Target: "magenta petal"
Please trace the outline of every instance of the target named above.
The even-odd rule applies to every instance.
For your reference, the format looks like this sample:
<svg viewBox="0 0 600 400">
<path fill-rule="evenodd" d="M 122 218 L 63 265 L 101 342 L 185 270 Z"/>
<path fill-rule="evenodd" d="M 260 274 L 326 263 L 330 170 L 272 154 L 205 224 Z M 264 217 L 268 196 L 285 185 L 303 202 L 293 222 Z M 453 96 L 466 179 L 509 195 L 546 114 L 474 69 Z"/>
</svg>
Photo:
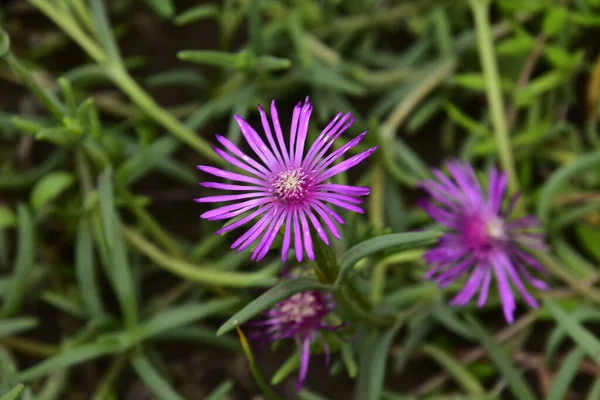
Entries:
<svg viewBox="0 0 600 400">
<path fill-rule="evenodd" d="M 213 167 L 208 166 L 198 165 L 198 169 L 202 171 L 210 174 L 216 176 L 226 179 L 243 182 L 255 184 L 261 186 L 265 186 L 266 182 L 261 180 L 243 175 L 236 173 L 230 172 Z"/>
<path fill-rule="evenodd" d="M 267 196 L 267 194 L 263 192 L 259 192 L 257 193 L 249 193 L 230 195 L 225 195 L 211 196 L 200 198 L 194 199 L 195 202 L 201 203 L 222 202 L 239 200 L 244 199 L 250 198 L 263 197 Z"/>
<path fill-rule="evenodd" d="M 377 148 L 377 146 L 369 149 L 352 157 L 329 169 L 324 172 L 318 177 L 317 182 L 321 182 L 332 177 L 353 167 L 361 162 L 372 154 Z"/>
<path fill-rule="evenodd" d="M 291 213 L 288 213 L 285 222 L 285 229 L 284 238 L 282 244 L 282 251 L 281 253 L 282 257 L 282 261 L 285 262 L 286 261 L 290 246 L 291 222 Z"/>
<path fill-rule="evenodd" d="M 274 99 L 271 104 L 271 118 L 272 118 L 275 131 L 278 143 L 279 144 L 282 156 L 286 165 L 290 165 L 290 158 L 288 153 L 286 149 L 285 142 L 283 136 L 281 125 L 279 121 L 278 113 Z"/>
<path fill-rule="evenodd" d="M 305 213 L 301 210 L 299 210 L 299 214 L 300 218 L 302 233 L 304 244 L 305 251 L 309 260 L 314 261 L 315 257 L 312 241 L 311 235 L 307 219 Z"/>
<path fill-rule="evenodd" d="M 216 182 L 202 182 L 198 185 L 208 188 L 227 190 L 236 191 L 268 191 L 267 187 L 257 186 L 235 185 L 231 184 L 227 184 Z"/>
<path fill-rule="evenodd" d="M 298 211 L 294 209 L 293 216 L 294 239 L 295 245 L 295 250 L 297 261 L 301 262 L 303 258 L 303 244 L 302 242 L 303 236 L 299 226 L 298 219 Z"/>
<path fill-rule="evenodd" d="M 305 337 L 302 343 L 302 346 L 300 350 L 300 366 L 299 375 L 296 387 L 299 391 L 303 385 L 307 375 L 310 357 L 310 346 L 311 342 L 310 337 Z"/>
</svg>

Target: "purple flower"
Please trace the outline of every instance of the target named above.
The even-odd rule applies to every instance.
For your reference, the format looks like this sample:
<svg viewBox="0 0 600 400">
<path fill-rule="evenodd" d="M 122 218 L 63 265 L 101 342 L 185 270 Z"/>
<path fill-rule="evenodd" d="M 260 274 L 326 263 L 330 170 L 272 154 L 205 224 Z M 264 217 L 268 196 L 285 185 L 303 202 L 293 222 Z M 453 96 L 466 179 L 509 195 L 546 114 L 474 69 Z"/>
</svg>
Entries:
<svg viewBox="0 0 600 400">
<path fill-rule="evenodd" d="M 321 339 L 326 356 L 326 362 L 329 363 L 329 348 L 320 331 L 325 330 L 332 331 L 340 328 L 326 325 L 323 319 L 336 307 L 331 294 L 317 291 L 308 291 L 295 294 L 288 298 L 278 303 L 272 308 L 266 312 L 267 320 L 253 323 L 254 326 L 261 326 L 266 329 L 257 336 L 264 342 L 271 342 L 291 338 L 295 339 L 300 355 L 300 367 L 297 385 L 298 390 L 302 387 L 308 371 L 311 344 L 317 338 Z"/>
<path fill-rule="evenodd" d="M 301 261 L 305 252 L 310 260 L 315 260 L 310 230 L 315 230 L 323 242 L 330 244 L 322 223 L 339 240 L 340 235 L 334 221 L 343 224 L 343 219 L 328 204 L 359 213 L 364 213 L 358 205 L 363 201 L 356 197 L 369 195 L 370 188 L 328 183 L 328 179 L 360 163 L 375 151 L 376 146 L 334 165 L 335 162 L 364 138 L 366 131 L 349 141 L 338 149 L 325 156 L 331 146 L 354 122 L 349 113 L 339 113 L 319 135 L 306 153 L 305 146 L 312 107 L 307 96 L 305 104 L 300 103 L 294 108 L 289 139 L 289 143 L 285 143 L 274 100 L 271 104 L 271 115 L 275 137 L 263 108 L 258 108 L 268 145 L 248 123 L 237 114 L 235 118 L 246 141 L 257 157 L 258 161 L 246 154 L 224 136 L 216 135 L 217 139 L 226 151 L 213 147 L 215 153 L 232 165 L 242 170 L 243 174 L 227 171 L 209 166 L 198 165 L 198 169 L 212 175 L 237 182 L 235 184 L 212 182 L 201 182 L 202 187 L 226 190 L 234 194 L 197 198 L 196 202 L 234 202 L 203 213 L 200 217 L 210 220 L 222 220 L 243 216 L 218 230 L 219 234 L 235 229 L 258 217 L 258 221 L 233 243 L 232 247 L 239 252 L 249 247 L 262 236 L 252 255 L 252 259 L 258 261 L 266 255 L 280 229 L 284 227 L 282 250 L 282 260 L 285 261 L 293 239 L 297 261 Z"/>
<path fill-rule="evenodd" d="M 532 270 L 541 273 L 546 272 L 541 264 L 528 253 L 526 249 L 545 249 L 543 234 L 531 231 L 539 226 L 535 217 L 527 217 L 511 220 L 509 216 L 516 201 L 516 196 L 505 209 L 503 205 L 507 183 L 507 175 L 493 168 L 489 175 L 487 192 L 482 189 L 471 165 L 457 161 L 446 163 L 451 179 L 435 168 L 432 172 L 438 180 L 429 180 L 421 182 L 421 186 L 430 196 L 421 202 L 422 208 L 435 220 L 453 230 L 443 235 L 437 247 L 427 252 L 423 258 L 434 267 L 426 273 L 426 278 L 435 280 L 440 287 L 445 287 L 465 275 L 470 275 L 462 289 L 450 303 L 455 306 L 465 306 L 479 290 L 478 307 L 483 306 L 487 299 L 492 277 L 495 277 L 506 321 L 512 323 L 516 306 L 513 291 L 514 286 L 528 305 L 534 308 L 538 308 L 538 303 L 526 289 L 524 281 L 536 289 L 544 290 L 549 287 L 531 274 Z"/>
</svg>

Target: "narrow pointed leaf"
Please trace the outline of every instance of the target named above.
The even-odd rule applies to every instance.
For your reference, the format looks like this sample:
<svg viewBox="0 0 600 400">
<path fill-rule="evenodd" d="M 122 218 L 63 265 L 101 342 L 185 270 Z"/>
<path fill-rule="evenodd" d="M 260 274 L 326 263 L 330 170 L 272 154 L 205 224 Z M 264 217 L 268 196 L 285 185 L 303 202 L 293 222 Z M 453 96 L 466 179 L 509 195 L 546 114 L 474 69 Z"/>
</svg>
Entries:
<svg viewBox="0 0 600 400">
<path fill-rule="evenodd" d="M 385 235 L 366 240 L 354 246 L 344 253 L 340 260 L 340 272 L 336 282 L 337 285 L 345 278 L 355 264 L 363 258 L 373 254 L 390 249 L 397 251 L 421 247 L 435 243 L 441 234 L 440 232 L 430 231 L 417 232 L 401 233 Z"/>
</svg>

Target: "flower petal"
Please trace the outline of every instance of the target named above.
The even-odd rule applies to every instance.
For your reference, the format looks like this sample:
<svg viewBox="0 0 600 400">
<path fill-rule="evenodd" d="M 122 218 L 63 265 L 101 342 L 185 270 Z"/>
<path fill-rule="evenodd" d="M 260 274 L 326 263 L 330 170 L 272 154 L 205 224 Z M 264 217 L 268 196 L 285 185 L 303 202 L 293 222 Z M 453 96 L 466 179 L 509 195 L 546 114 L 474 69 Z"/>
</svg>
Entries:
<svg viewBox="0 0 600 400">
<path fill-rule="evenodd" d="M 326 152 L 332 145 L 354 122 L 355 118 L 350 118 L 348 122 L 346 123 L 351 114 L 347 113 L 327 132 L 318 138 L 313 144 L 314 152 L 309 158 L 308 153 L 303 165 L 308 170 L 312 170 L 319 160 L 321 160 Z"/>
<path fill-rule="evenodd" d="M 212 175 L 231 180 L 236 181 L 242 182 L 251 183 L 261 186 L 266 186 L 267 184 L 265 181 L 243 175 L 236 173 L 209 166 L 199 165 L 198 164 L 197 168 L 202 171 Z"/>
<path fill-rule="evenodd" d="M 200 182 L 199 185 L 208 188 L 227 190 L 236 191 L 268 191 L 271 190 L 263 186 L 256 186 L 236 185 L 217 182 Z"/>
<path fill-rule="evenodd" d="M 239 115 L 235 115 L 234 117 L 244 137 L 249 145 L 255 153 L 267 166 L 269 170 L 274 171 L 278 163 L 274 156 L 263 141 L 255 130 Z"/>
<path fill-rule="evenodd" d="M 298 210 L 299 215 L 300 219 L 302 232 L 304 243 L 304 247 L 309 260 L 314 262 L 315 256 L 312 241 L 310 229 L 306 216 L 302 210 Z"/>
<path fill-rule="evenodd" d="M 235 201 L 249 198 L 264 197 L 270 194 L 263 192 L 251 192 L 253 193 L 248 193 L 228 195 L 209 196 L 201 198 L 194 199 L 195 202 L 202 203 L 222 202 L 231 201 Z"/>
<path fill-rule="evenodd" d="M 274 139 L 267 116 L 263 109 L 259 104 L 258 109 L 262 125 L 264 130 L 271 149 L 281 168 L 286 164 L 285 163 L 279 151 Z"/>
<path fill-rule="evenodd" d="M 360 143 L 367 133 L 367 130 L 345 144 L 341 147 L 333 152 L 328 156 L 324 159 L 318 162 L 313 169 L 315 173 L 319 173 L 325 169 L 333 163 L 351 149 Z"/>
<path fill-rule="evenodd" d="M 291 225 L 291 221 L 292 213 L 287 213 L 287 215 L 285 223 L 285 231 L 283 240 L 282 245 L 282 252 L 281 250 L 282 261 L 284 262 L 286 261 L 290 246 Z"/>
<path fill-rule="evenodd" d="M 337 227 L 328 214 L 327 210 L 332 211 L 329 208 L 317 201 L 314 201 L 309 204 L 310 207 L 316 211 L 328 228 L 334 237 L 340 240 L 341 236 Z M 337 215 L 336 213 L 333 214 Z"/>
<path fill-rule="evenodd" d="M 322 173 L 316 180 L 316 183 L 319 183 L 328 179 L 355 166 L 371 155 L 377 148 L 377 145 L 344 161 L 336 165 Z"/>
<path fill-rule="evenodd" d="M 300 118 L 298 124 L 298 130 L 297 135 L 296 148 L 293 163 L 295 167 L 300 167 L 302 160 L 305 144 L 306 139 L 308 131 L 308 126 L 311 114 L 313 109 L 308 97 L 307 97 L 301 111 Z"/>
<path fill-rule="evenodd" d="M 269 175 L 269 170 L 242 151 L 232 142 L 227 138 L 221 135 L 215 135 L 217 139 L 220 143 L 222 145 L 229 151 L 243 161 L 251 166 L 255 169 L 261 172 L 266 175 Z"/>
<path fill-rule="evenodd" d="M 331 183 L 320 184 L 315 186 L 315 190 L 332 192 L 337 193 L 354 196 L 365 196 L 369 194 L 371 190 L 369 187 L 364 187 L 344 185 Z"/>
<path fill-rule="evenodd" d="M 286 216 L 284 209 L 280 209 L 279 213 L 274 216 L 272 223 L 262 239 L 257 246 L 251 258 L 256 261 L 261 260 L 268 252 L 283 223 Z"/>
<path fill-rule="evenodd" d="M 293 213 L 293 222 L 294 234 L 295 250 L 297 261 L 301 262 L 303 258 L 303 253 L 302 232 L 300 229 L 298 221 L 298 210 L 296 209 Z"/>
<path fill-rule="evenodd" d="M 284 161 L 285 165 L 289 165 L 290 161 L 290 158 L 286 148 L 281 126 L 278 116 L 277 108 L 276 107 L 274 99 L 271 103 L 271 117 L 273 121 L 274 128 L 276 135 Z"/>
<path fill-rule="evenodd" d="M 215 233 L 218 235 L 233 230 L 245 224 L 253 219 L 259 215 L 263 214 L 267 212 L 274 207 L 273 202 L 263 207 L 259 207 L 258 209 L 246 216 L 240 219 L 229 224 L 224 226 Z"/>
<path fill-rule="evenodd" d="M 250 209 L 260 205 L 265 204 L 273 200 L 269 198 L 261 198 L 257 199 L 254 199 L 239 203 L 223 206 L 206 212 L 201 215 L 201 218 L 212 220 L 218 220 L 230 218 L 234 217 Z"/>
</svg>

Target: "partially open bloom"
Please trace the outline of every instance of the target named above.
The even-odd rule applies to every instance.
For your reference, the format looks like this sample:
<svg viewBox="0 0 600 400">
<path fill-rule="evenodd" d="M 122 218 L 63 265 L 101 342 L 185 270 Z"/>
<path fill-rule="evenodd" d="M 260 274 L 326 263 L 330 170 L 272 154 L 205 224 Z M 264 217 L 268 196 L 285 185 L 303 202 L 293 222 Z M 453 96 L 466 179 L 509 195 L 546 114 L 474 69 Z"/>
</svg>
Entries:
<svg viewBox="0 0 600 400">
<path fill-rule="evenodd" d="M 319 135 L 306 153 L 305 144 L 312 107 L 307 97 L 304 104 L 300 103 L 294 108 L 288 143 L 284 139 L 274 100 L 271 104 L 271 117 L 275 134 L 273 135 L 267 115 L 260 106 L 259 112 L 267 144 L 244 119 L 236 114 L 235 118 L 246 141 L 259 160 L 250 157 L 225 137 L 217 135 L 217 140 L 227 151 L 212 147 L 216 154 L 232 165 L 240 169 L 243 173 L 229 172 L 215 167 L 199 165 L 198 169 L 209 174 L 236 182 L 235 184 L 215 182 L 201 182 L 202 187 L 226 190 L 234 194 L 203 197 L 194 200 L 201 203 L 216 202 L 234 202 L 203 213 L 201 217 L 210 220 L 223 220 L 242 216 L 216 232 L 220 234 L 235 229 L 258 217 L 257 222 L 234 242 L 232 247 L 239 252 L 247 248 L 261 238 L 252 255 L 252 259 L 259 260 L 266 255 L 279 231 L 283 226 L 282 260 L 286 260 L 292 241 L 298 261 L 302 260 L 304 252 L 311 261 L 315 257 L 310 231 L 314 229 L 322 241 L 329 245 L 328 237 L 321 223 L 337 238 L 341 238 L 335 222 L 343 224 L 343 220 L 328 204 L 359 213 L 364 211 L 357 205 L 363 202 L 358 197 L 369 194 L 370 188 L 328 183 L 328 179 L 355 166 L 374 152 L 376 146 L 334 165 L 336 161 L 363 139 L 366 131 L 326 156 L 327 152 L 332 145 L 354 122 L 349 113 L 339 113 Z"/>
<path fill-rule="evenodd" d="M 428 198 L 422 201 L 422 206 L 429 215 L 453 231 L 443 235 L 437 247 L 427 252 L 424 257 L 427 262 L 433 265 L 426 275 L 426 279 L 434 279 L 442 288 L 447 286 L 463 276 L 470 275 L 462 289 L 450 303 L 456 306 L 465 306 L 479 290 L 478 307 L 483 306 L 487 299 L 492 277 L 495 279 L 507 322 L 512 323 L 516 306 L 513 291 L 513 286 L 531 307 L 538 308 L 538 303 L 528 291 L 524 282 L 539 290 L 547 289 L 547 284 L 532 275 L 532 271 L 540 273 L 544 272 L 542 265 L 525 250 L 530 249 L 544 249 L 543 234 L 531 231 L 538 227 L 537 220 L 532 216 L 511 220 L 509 217 L 516 200 L 516 196 L 507 207 L 503 207 L 506 192 L 507 178 L 506 173 L 499 173 L 494 167 L 489 174 L 487 191 L 482 190 L 471 165 L 457 161 L 446 163 L 451 179 L 438 170 L 433 170 L 436 180 L 428 180 L 421 183 L 421 187 L 429 194 Z"/>
<path fill-rule="evenodd" d="M 300 355 L 300 366 L 297 384 L 298 389 L 302 386 L 307 374 L 309 362 L 311 344 L 316 338 L 321 338 L 328 362 L 329 356 L 329 348 L 320 331 L 325 330 L 331 331 L 339 328 L 327 325 L 323 319 L 334 309 L 335 305 L 331 294 L 317 291 L 308 291 L 295 294 L 288 298 L 278 303 L 266 313 L 267 318 L 263 321 L 254 323 L 255 326 L 261 326 L 265 328 L 259 336 L 264 342 L 271 342 L 291 338 L 295 339 Z"/>
</svg>

